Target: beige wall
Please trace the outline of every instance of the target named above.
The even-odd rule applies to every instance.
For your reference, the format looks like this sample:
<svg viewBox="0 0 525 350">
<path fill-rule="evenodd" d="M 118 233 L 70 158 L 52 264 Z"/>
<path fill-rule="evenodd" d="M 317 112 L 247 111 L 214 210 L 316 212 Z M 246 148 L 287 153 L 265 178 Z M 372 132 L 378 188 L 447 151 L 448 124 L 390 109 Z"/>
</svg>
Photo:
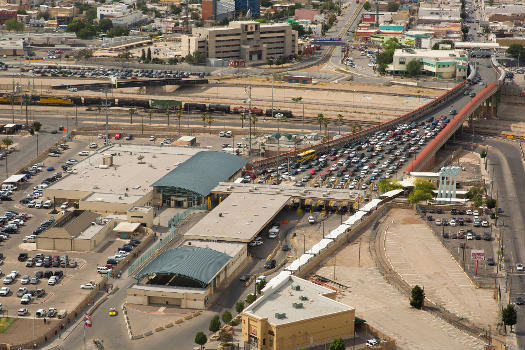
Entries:
<svg viewBox="0 0 525 350">
<path fill-rule="evenodd" d="M 43 196 L 51 199 L 55 197 L 58 204 L 62 202 L 67 201 L 77 202 L 92 193 L 88 191 L 73 191 L 69 190 L 49 189 L 43 189 Z"/>
<path fill-rule="evenodd" d="M 79 209 L 83 210 L 87 210 L 99 213 L 106 214 L 115 214 L 113 213 L 122 214 L 126 214 L 127 211 L 132 205 L 125 203 L 115 203 L 103 202 L 83 201 L 79 201 Z"/>
<path fill-rule="evenodd" d="M 190 292 L 182 293 L 174 291 L 159 291 L 138 289 L 132 287 L 127 290 L 126 303 L 145 305 L 154 304 L 161 304 L 176 305 L 182 308 L 203 309 L 205 308 L 205 303 L 204 301 L 207 295 L 211 294 L 211 290 L 207 289 L 204 293 L 192 293 Z"/>
<path fill-rule="evenodd" d="M 242 313 L 242 333 L 245 343 L 250 341 L 250 333 L 255 334 L 258 339 L 258 344 L 257 348 L 279 350 L 301 348 L 313 345 L 331 342 L 336 337 L 346 338 L 354 335 L 354 328 L 355 310 L 348 310 L 334 314 L 280 325 L 275 325 L 269 324 L 266 318 L 261 319 Z"/>
<path fill-rule="evenodd" d="M 127 211 L 127 220 L 128 222 L 137 223 L 143 223 L 150 228 L 153 224 L 154 213 L 154 209 L 152 207 L 151 210 L 147 211 Z"/>
</svg>

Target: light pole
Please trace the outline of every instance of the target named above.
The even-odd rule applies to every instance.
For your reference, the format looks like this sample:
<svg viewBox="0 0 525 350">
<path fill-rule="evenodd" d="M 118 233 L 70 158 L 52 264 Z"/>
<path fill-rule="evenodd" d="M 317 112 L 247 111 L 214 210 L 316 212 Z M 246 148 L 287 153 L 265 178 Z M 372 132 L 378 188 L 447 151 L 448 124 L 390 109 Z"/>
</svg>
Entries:
<svg viewBox="0 0 525 350">
<path fill-rule="evenodd" d="M 251 94 L 252 88 L 249 84 L 247 94 L 248 92 L 248 99 L 244 101 L 249 103 L 248 113 L 249 127 L 249 151 L 248 149 L 249 155 L 251 155 L 252 145 L 252 130 L 251 126 L 252 122 L 251 113 Z"/>
<path fill-rule="evenodd" d="M 278 113 L 274 116 L 277 118 L 278 124 L 278 131 L 276 136 L 277 140 L 277 171 L 278 177 L 280 177 L 279 171 L 280 161 L 279 163 L 280 147 L 280 136 L 281 138 L 280 131 L 280 122 L 283 115 L 282 113 Z M 272 110 L 272 115 L 273 113 L 273 108 Z"/>
</svg>

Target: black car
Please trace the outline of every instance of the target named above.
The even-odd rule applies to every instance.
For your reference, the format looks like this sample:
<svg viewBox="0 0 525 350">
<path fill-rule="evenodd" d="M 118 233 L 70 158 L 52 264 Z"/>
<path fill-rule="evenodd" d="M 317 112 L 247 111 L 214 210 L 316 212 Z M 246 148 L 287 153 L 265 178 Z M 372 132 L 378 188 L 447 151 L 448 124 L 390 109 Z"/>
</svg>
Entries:
<svg viewBox="0 0 525 350">
<path fill-rule="evenodd" d="M 141 242 L 142 241 L 135 239 L 131 239 L 133 240 L 130 240 L 129 244 L 135 246 L 135 247 L 139 245 Z"/>
<path fill-rule="evenodd" d="M 289 251 L 290 249 L 290 247 L 286 244 L 285 243 L 282 247 L 282 251 Z"/>
<path fill-rule="evenodd" d="M 276 267 L 276 261 L 277 260 L 273 259 L 268 261 L 264 264 L 264 268 L 267 269 L 272 269 Z"/>
<path fill-rule="evenodd" d="M 457 213 L 457 210 L 454 208 L 451 209 L 451 214 L 454 215 L 458 214 Z"/>
<path fill-rule="evenodd" d="M 26 253 L 20 253 L 18 257 L 18 261 L 23 262 L 27 260 L 28 258 L 28 254 Z"/>
<path fill-rule="evenodd" d="M 36 296 L 39 298 L 45 295 L 45 290 L 43 289 L 37 289 L 36 292 Z"/>
<path fill-rule="evenodd" d="M 490 232 L 484 232 L 483 235 L 483 239 L 487 241 L 490 241 L 491 240 L 491 236 Z"/>
<path fill-rule="evenodd" d="M 49 277 L 53 276 L 53 271 L 49 270 L 46 270 L 44 274 L 45 279 L 46 278 L 51 278 Z"/>
<path fill-rule="evenodd" d="M 250 279 L 251 275 L 249 274 L 243 274 L 242 276 L 241 274 L 240 281 L 245 282 L 246 282 Z"/>
<path fill-rule="evenodd" d="M 492 257 L 488 257 L 490 258 L 487 258 L 487 265 L 492 266 L 496 265 L 495 264 L 494 259 Z"/>
<path fill-rule="evenodd" d="M 62 270 L 57 270 L 54 272 L 54 276 L 55 276 L 59 279 L 61 279 L 63 276 L 64 275 Z"/>
<path fill-rule="evenodd" d="M 443 238 L 448 239 L 450 237 L 449 233 L 445 232 L 443 234 Z"/>
<path fill-rule="evenodd" d="M 515 301 L 516 305 L 523 305 L 524 303 L 523 298 L 521 296 L 517 296 Z"/>
<path fill-rule="evenodd" d="M 43 277 L 44 276 L 44 272 L 42 271 L 36 271 L 34 275 L 35 277 L 39 279 Z"/>
</svg>

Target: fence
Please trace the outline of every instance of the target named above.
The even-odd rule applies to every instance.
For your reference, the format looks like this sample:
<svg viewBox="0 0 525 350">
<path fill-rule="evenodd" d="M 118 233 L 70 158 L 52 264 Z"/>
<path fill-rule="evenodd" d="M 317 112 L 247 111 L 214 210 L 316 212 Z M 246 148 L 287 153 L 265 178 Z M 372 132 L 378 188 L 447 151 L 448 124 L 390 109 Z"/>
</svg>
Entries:
<svg viewBox="0 0 525 350">
<path fill-rule="evenodd" d="M 177 233 L 176 229 L 180 222 L 197 210 L 202 210 L 206 209 L 206 205 L 197 206 L 189 208 L 183 212 L 176 214 L 170 219 L 168 223 L 169 231 L 167 235 L 163 237 L 163 239 L 158 241 L 151 246 L 149 250 L 148 250 L 137 259 L 128 269 L 128 274 L 131 275 L 135 272 L 149 260 L 153 256 L 159 253 L 161 249 L 175 237 Z"/>
</svg>

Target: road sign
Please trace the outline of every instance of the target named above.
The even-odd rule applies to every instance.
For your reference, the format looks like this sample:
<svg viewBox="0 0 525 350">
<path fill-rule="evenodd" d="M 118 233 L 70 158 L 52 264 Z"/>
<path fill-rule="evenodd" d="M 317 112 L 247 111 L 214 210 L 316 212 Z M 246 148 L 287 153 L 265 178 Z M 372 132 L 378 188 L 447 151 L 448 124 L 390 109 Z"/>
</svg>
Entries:
<svg viewBox="0 0 525 350">
<path fill-rule="evenodd" d="M 471 252 L 471 259 L 476 261 L 483 260 L 485 259 L 485 255 L 484 250 L 476 250 L 472 249 Z"/>
</svg>

